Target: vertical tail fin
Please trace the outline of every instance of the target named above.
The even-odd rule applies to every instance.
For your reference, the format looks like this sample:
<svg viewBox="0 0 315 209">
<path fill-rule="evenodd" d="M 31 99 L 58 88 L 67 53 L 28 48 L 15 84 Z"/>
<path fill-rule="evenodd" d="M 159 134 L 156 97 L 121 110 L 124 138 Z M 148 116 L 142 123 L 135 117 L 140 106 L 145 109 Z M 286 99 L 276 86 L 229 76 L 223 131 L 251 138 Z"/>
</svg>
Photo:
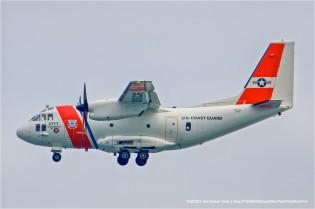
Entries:
<svg viewBox="0 0 315 209">
<path fill-rule="evenodd" d="M 283 102 L 281 104 L 288 107 L 293 107 L 293 90 L 294 56 L 294 42 L 288 41 L 275 41 L 270 44 L 262 58 L 251 76 L 246 84 L 242 93 L 238 99 L 237 98 L 236 104 L 253 104 L 268 100 L 280 100 Z"/>
</svg>

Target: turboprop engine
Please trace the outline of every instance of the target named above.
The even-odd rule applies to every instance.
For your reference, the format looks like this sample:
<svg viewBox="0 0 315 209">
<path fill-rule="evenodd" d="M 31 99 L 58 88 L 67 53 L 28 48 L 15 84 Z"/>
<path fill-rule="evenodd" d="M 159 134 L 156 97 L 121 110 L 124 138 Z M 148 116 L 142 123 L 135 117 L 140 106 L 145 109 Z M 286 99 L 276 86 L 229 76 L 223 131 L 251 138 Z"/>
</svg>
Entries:
<svg viewBox="0 0 315 209">
<path fill-rule="evenodd" d="M 102 100 L 94 102 L 89 104 L 89 118 L 93 120 L 101 121 L 108 120 L 117 120 L 135 116 L 138 116 L 142 114 L 144 110 L 148 109 L 148 104 L 129 104 L 123 103 L 113 99 L 114 100 Z"/>
</svg>

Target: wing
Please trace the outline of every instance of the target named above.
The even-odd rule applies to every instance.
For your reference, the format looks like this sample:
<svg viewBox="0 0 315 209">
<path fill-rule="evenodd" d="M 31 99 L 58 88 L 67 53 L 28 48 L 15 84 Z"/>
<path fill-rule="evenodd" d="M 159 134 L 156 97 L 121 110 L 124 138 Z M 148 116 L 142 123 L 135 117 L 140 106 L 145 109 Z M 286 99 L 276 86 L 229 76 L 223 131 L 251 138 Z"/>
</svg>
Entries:
<svg viewBox="0 0 315 209">
<path fill-rule="evenodd" d="M 160 102 L 158 97 L 155 91 L 153 90 L 155 89 L 151 81 L 131 81 L 128 85 L 119 99 L 119 102 L 127 104 L 139 104 L 143 105 L 144 104 L 148 105 L 149 110 L 150 109 L 159 109 L 160 105 Z"/>
<path fill-rule="evenodd" d="M 125 90 L 118 100 L 105 100 L 97 101 L 89 103 L 89 118 L 95 120 L 101 121 L 106 120 L 116 120 L 131 117 L 137 116 L 141 116 L 145 111 L 150 110 L 158 110 L 160 106 L 160 102 L 156 93 L 154 90 L 154 87 L 151 81 L 131 81 Z"/>
</svg>

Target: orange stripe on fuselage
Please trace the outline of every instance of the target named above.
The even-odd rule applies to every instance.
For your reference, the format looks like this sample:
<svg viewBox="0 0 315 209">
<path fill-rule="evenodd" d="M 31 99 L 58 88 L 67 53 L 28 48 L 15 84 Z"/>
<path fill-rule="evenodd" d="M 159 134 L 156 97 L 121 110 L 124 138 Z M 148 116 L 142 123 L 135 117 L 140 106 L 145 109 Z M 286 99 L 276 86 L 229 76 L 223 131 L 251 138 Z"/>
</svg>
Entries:
<svg viewBox="0 0 315 209">
<path fill-rule="evenodd" d="M 75 106 L 69 105 L 66 105 L 62 106 L 57 106 L 56 108 L 64 124 L 65 129 L 67 132 L 74 148 L 90 148 L 92 147 L 90 142 L 83 128 L 83 125 L 78 113 L 74 107 Z M 69 120 L 73 120 L 76 121 L 76 127 L 69 127 Z"/>
</svg>

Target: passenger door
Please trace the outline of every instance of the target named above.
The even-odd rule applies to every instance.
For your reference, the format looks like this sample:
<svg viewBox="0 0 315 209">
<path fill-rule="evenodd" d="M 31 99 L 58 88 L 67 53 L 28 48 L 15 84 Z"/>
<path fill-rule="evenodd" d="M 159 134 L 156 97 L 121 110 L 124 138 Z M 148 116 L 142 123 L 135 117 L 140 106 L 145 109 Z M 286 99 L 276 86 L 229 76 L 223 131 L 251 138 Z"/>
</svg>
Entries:
<svg viewBox="0 0 315 209">
<path fill-rule="evenodd" d="M 176 143 L 177 142 L 178 132 L 178 124 L 177 117 L 167 117 L 166 120 L 166 125 L 165 138 L 167 141 Z"/>
</svg>

